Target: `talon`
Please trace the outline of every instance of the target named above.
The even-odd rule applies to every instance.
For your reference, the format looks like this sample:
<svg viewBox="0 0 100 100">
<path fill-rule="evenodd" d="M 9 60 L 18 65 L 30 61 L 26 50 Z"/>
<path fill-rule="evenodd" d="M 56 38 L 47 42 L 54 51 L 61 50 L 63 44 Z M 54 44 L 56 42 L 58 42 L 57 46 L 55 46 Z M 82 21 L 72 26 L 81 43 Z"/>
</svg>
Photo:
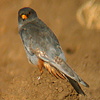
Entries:
<svg viewBox="0 0 100 100">
<path fill-rule="evenodd" d="M 56 73 L 55 69 L 53 67 L 51 70 L 55 77 L 58 78 L 59 78 Z"/>
<path fill-rule="evenodd" d="M 60 78 L 65 79 L 66 79 L 60 72 L 56 71 L 56 73 Z"/>
<path fill-rule="evenodd" d="M 44 67 L 49 71 L 50 74 L 51 72 L 51 67 L 48 63 L 44 63 Z"/>
<path fill-rule="evenodd" d="M 51 70 L 48 66 L 47 69 L 49 72 L 50 74 L 51 72 Z"/>
<path fill-rule="evenodd" d="M 61 77 L 59 78 L 66 79 L 63 75 L 64 74 L 62 74 L 54 68 L 51 66 L 49 66 L 51 65 L 45 62 L 44 65 L 44 66 L 49 72 L 50 74 L 52 71 L 52 75 L 53 73 L 56 78 L 57 78 Z"/>
</svg>

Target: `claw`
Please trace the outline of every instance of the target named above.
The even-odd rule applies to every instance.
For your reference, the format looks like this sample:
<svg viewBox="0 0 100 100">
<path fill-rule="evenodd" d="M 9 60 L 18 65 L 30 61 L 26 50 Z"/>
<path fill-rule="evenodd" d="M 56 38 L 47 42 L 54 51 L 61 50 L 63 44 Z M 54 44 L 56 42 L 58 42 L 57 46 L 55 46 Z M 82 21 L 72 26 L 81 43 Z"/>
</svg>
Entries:
<svg viewBox="0 0 100 100">
<path fill-rule="evenodd" d="M 59 73 L 61 72 L 56 71 L 56 73 L 60 78 L 65 79 L 67 79 L 62 75 L 64 74 Z"/>
<path fill-rule="evenodd" d="M 56 78 L 60 78 L 59 77 L 63 79 L 67 79 L 62 75 L 64 74 L 62 74 L 54 68 L 49 64 L 45 62 L 44 65 L 44 66 L 49 72 L 50 74 L 52 72 Z"/>
<path fill-rule="evenodd" d="M 59 78 L 57 74 L 56 75 L 56 71 L 53 67 L 51 70 L 55 77 L 58 78 Z"/>
<path fill-rule="evenodd" d="M 51 72 L 51 67 L 48 63 L 44 63 L 44 67 L 49 71 L 50 74 Z"/>
</svg>

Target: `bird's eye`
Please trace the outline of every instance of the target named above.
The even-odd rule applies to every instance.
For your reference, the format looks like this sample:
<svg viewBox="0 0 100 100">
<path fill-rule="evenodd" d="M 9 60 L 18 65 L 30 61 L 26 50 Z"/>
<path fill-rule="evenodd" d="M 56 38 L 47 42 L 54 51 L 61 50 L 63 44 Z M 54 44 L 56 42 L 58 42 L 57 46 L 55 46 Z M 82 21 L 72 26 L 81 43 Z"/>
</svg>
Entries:
<svg viewBox="0 0 100 100">
<path fill-rule="evenodd" d="M 30 11 L 28 14 L 28 17 L 31 13 Z"/>
<path fill-rule="evenodd" d="M 27 18 L 28 17 L 24 14 L 22 14 L 21 17 L 23 20 L 26 20 Z"/>
</svg>

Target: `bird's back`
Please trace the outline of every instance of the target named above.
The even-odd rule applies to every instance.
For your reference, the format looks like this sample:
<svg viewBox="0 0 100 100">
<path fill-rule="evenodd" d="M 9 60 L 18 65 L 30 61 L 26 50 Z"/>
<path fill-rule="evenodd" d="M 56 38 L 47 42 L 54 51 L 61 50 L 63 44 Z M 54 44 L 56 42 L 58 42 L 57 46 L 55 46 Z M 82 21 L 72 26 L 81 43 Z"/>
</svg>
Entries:
<svg viewBox="0 0 100 100">
<path fill-rule="evenodd" d="M 30 23 L 28 23 L 22 26 L 21 30 L 22 34 L 22 38 L 26 45 L 28 45 L 25 47 L 29 47 L 29 43 L 31 42 L 31 46 L 33 50 L 36 50 L 38 47 L 41 51 L 45 51 L 45 52 L 49 57 L 53 59 L 57 56 L 58 56 L 64 60 L 65 62 L 66 60 L 66 59 L 59 43 L 58 40 L 54 34 L 48 26 L 39 19 L 35 19 L 37 20 L 34 20 Z M 24 33 L 23 31 L 25 31 L 25 35 Z M 30 40 L 28 39 L 31 38 Z M 26 41 L 28 40 L 29 42 Z"/>
</svg>

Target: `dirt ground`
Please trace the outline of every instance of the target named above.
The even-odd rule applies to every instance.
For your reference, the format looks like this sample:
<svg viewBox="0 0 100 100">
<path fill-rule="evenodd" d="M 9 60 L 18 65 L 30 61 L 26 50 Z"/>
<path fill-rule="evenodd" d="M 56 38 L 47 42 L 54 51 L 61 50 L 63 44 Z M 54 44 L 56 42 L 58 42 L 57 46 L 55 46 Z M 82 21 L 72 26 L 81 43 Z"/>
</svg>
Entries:
<svg viewBox="0 0 100 100">
<path fill-rule="evenodd" d="M 79 24 L 76 17 L 76 13 L 77 11 L 80 7 L 86 0 L 11 0 L 4 0 L 0 1 L 0 14 L 1 12 L 0 19 L 0 100 L 100 100 L 100 77 L 99 79 L 100 71 L 100 30 L 92 29 L 87 29 Z M 84 87 L 80 85 L 85 93 L 88 95 L 84 97 L 84 96 L 80 95 L 78 96 L 74 89 L 73 88 L 67 80 L 58 79 L 56 78 L 47 71 L 44 68 L 44 73 L 41 75 L 39 70 L 38 67 L 28 63 L 28 62 L 24 48 L 18 32 L 18 22 L 17 20 L 18 16 L 17 14 L 19 9 L 26 6 L 33 7 L 31 8 L 35 9 L 40 19 L 42 19 L 53 31 L 58 38 L 61 45 L 64 51 L 68 63 L 76 72 L 79 76 L 87 82 L 90 86 L 89 88 Z"/>
</svg>

